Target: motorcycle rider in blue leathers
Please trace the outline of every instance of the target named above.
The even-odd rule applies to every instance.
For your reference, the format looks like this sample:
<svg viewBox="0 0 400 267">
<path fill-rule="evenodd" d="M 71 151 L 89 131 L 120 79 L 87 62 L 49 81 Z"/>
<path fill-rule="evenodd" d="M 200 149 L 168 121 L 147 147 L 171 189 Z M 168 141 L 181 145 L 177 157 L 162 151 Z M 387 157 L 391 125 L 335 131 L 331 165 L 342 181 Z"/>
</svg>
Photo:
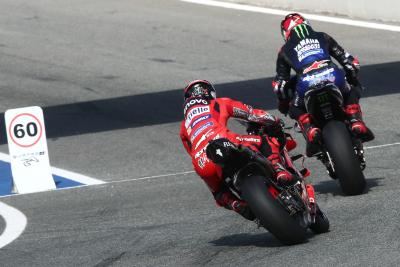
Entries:
<svg viewBox="0 0 400 267">
<path fill-rule="evenodd" d="M 317 32 L 312 29 L 308 21 L 299 14 L 293 13 L 286 16 L 281 23 L 281 29 L 285 42 L 279 52 L 276 65 L 276 70 L 277 74 L 272 83 L 273 89 L 279 100 L 279 110 L 286 115 L 288 112 L 291 118 L 297 120 L 298 123 L 308 144 L 306 154 L 311 157 L 317 151 L 312 151 L 313 144 L 318 144 L 321 139 L 321 130 L 313 125 L 313 117 L 305 110 L 304 96 L 307 90 L 312 86 L 325 82 L 332 82 L 338 87 L 344 97 L 345 111 L 351 124 L 351 129 L 354 134 L 364 142 L 374 140 L 374 135 L 366 125 L 362 119 L 361 109 L 359 103 L 359 99 L 361 95 L 361 87 L 358 81 L 357 74 L 360 68 L 358 59 L 345 52 L 343 48 L 330 36 L 323 32 Z M 331 57 L 341 64 L 344 70 L 340 69 L 332 60 Z M 292 68 L 296 72 L 296 76 L 291 79 L 290 72 Z"/>
</svg>

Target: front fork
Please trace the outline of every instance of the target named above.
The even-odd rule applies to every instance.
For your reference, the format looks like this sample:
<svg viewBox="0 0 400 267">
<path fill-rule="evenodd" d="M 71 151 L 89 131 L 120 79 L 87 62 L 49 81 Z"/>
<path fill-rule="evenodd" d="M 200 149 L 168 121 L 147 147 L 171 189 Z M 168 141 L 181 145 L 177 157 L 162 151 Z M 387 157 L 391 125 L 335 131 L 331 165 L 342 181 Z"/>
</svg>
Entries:
<svg viewBox="0 0 400 267">
<path fill-rule="evenodd" d="M 357 155 L 360 162 L 361 171 L 362 169 L 363 171 L 366 167 L 366 161 L 365 161 L 363 145 L 361 141 L 362 140 L 357 139 L 353 139 L 354 149 L 356 155 Z"/>
<path fill-rule="evenodd" d="M 322 149 L 321 153 L 320 153 L 316 155 L 318 160 L 319 160 L 323 163 L 327 170 L 328 175 L 333 179 L 337 179 L 336 173 L 335 170 L 334 165 L 329 154 L 326 150 Z M 365 159 L 363 146 L 362 142 L 358 139 L 353 138 L 354 152 L 358 158 L 360 163 L 360 167 L 362 171 L 366 168 L 366 163 Z"/>
<path fill-rule="evenodd" d="M 364 155 L 364 150 L 362 141 L 359 139 L 353 134 L 351 130 L 350 123 L 347 124 L 348 128 L 348 129 L 352 137 L 352 141 L 354 148 L 354 152 L 357 156 L 359 160 L 360 164 L 360 167 L 362 171 L 366 168 L 366 161 Z"/>
<path fill-rule="evenodd" d="M 326 168 L 328 175 L 333 179 L 337 179 L 336 173 L 335 170 L 334 165 L 328 152 L 324 149 L 318 154 L 317 155 L 317 159 L 321 161 L 324 165 Z"/>
</svg>

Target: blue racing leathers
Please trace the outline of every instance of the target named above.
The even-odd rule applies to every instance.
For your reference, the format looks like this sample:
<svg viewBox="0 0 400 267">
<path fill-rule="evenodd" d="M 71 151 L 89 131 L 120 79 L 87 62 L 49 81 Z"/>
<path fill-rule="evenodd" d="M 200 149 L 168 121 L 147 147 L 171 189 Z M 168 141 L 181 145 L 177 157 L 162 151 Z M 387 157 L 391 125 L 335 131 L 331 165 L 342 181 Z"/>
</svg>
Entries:
<svg viewBox="0 0 400 267">
<path fill-rule="evenodd" d="M 276 76 L 273 81 L 273 88 L 280 101 L 288 102 L 294 98 L 293 105 L 303 109 L 304 103 L 304 96 L 306 92 L 311 86 L 328 81 L 335 84 L 339 88 L 347 102 L 358 102 L 359 93 L 351 93 L 352 88 L 347 81 L 351 83 L 356 80 L 358 68 L 358 60 L 347 53 L 344 50 L 332 37 L 325 33 L 314 31 L 309 25 L 301 24 L 293 29 L 289 38 L 279 52 L 276 65 Z M 343 66 L 344 71 L 333 62 L 331 56 Z M 290 73 L 292 68 L 296 73 L 296 77 L 291 80 Z"/>
</svg>

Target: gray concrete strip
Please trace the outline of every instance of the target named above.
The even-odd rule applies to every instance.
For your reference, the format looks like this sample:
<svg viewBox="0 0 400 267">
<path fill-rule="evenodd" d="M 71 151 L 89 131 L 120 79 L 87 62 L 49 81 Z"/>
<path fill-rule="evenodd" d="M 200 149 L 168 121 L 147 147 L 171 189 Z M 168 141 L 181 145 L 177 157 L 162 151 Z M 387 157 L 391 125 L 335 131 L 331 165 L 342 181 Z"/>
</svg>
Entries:
<svg viewBox="0 0 400 267">
<path fill-rule="evenodd" d="M 342 16 L 359 19 L 381 21 L 395 23 L 400 23 L 400 17 L 397 11 L 400 7 L 398 2 L 389 0 L 377 1 L 357 0 L 353 1 L 339 0 L 336 1 L 322 0 L 295 1 L 291 0 L 225 0 L 225 2 L 230 2 L 244 4 L 291 10 L 301 12 L 301 11 L 306 12 L 327 14 L 337 16 Z"/>
</svg>

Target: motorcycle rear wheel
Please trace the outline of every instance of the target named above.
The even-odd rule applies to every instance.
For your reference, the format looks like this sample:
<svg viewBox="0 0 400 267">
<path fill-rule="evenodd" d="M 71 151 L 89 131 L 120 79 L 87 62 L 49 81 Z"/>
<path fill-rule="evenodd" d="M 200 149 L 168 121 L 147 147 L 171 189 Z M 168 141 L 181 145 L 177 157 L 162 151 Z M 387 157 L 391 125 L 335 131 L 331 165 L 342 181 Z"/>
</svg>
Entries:
<svg viewBox="0 0 400 267">
<path fill-rule="evenodd" d="M 354 151 L 352 141 L 348 130 L 343 122 L 332 120 L 325 125 L 323 129 L 323 139 L 325 146 L 328 151 L 333 163 L 335 171 L 339 180 L 339 182 L 343 191 L 346 195 L 355 195 L 362 194 L 366 185 L 365 178 L 360 166 L 360 162 Z"/>
<path fill-rule="evenodd" d="M 249 176 L 244 179 L 241 188 L 243 198 L 246 200 L 251 209 L 262 225 L 266 229 L 285 245 L 291 245 L 301 243 L 306 240 L 306 232 L 307 228 L 301 226 L 297 220 L 293 217 L 291 217 L 287 211 L 269 192 L 263 176 Z"/>
</svg>

